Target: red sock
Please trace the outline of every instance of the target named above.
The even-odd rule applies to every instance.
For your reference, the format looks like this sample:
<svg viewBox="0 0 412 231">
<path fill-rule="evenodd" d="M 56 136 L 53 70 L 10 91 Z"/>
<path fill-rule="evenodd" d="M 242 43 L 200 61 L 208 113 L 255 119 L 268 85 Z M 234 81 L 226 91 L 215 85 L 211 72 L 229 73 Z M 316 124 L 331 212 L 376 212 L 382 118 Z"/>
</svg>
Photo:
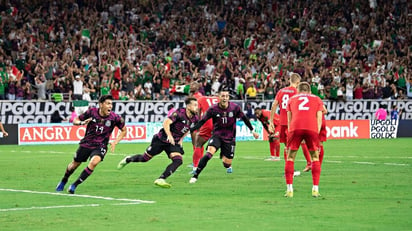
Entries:
<svg viewBox="0 0 412 231">
<path fill-rule="evenodd" d="M 193 167 L 197 167 L 200 159 L 202 158 L 203 154 L 203 147 L 197 148 L 199 147 L 196 147 L 193 154 Z"/>
<path fill-rule="evenodd" d="M 278 157 L 280 156 L 280 144 L 279 140 L 275 140 L 274 142 L 275 152 L 275 156 Z"/>
<path fill-rule="evenodd" d="M 286 161 L 285 166 L 285 172 L 286 184 L 293 184 L 294 168 L 294 162 L 292 161 Z"/>
<path fill-rule="evenodd" d="M 311 158 L 310 153 L 307 147 L 306 143 L 302 143 L 301 145 L 304 156 L 307 162 L 307 166 L 310 166 L 311 164 Z"/>
<path fill-rule="evenodd" d="M 275 156 L 275 142 L 269 142 L 270 150 L 270 152 L 271 156 Z"/>
<path fill-rule="evenodd" d="M 319 185 L 319 182 L 321 170 L 320 162 L 318 161 L 313 161 L 312 164 L 312 175 L 313 185 Z"/>
<path fill-rule="evenodd" d="M 287 161 L 287 157 L 288 149 L 285 145 L 284 152 L 284 157 L 285 161 Z"/>
<path fill-rule="evenodd" d="M 322 165 L 323 160 L 324 156 L 324 149 L 323 145 L 320 145 L 319 160 L 320 164 Z"/>
</svg>

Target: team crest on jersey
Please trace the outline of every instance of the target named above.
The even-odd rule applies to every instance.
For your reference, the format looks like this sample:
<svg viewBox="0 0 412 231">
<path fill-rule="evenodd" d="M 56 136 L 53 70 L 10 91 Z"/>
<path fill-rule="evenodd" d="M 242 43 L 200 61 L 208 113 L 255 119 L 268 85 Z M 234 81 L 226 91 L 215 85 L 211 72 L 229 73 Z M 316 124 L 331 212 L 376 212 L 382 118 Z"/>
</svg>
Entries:
<svg viewBox="0 0 412 231">
<path fill-rule="evenodd" d="M 107 127 L 110 127 L 111 125 L 111 121 L 109 120 L 108 119 L 105 123 L 106 128 Z"/>
<path fill-rule="evenodd" d="M 229 112 L 228 116 L 231 117 L 233 117 L 233 112 Z"/>
<path fill-rule="evenodd" d="M 182 123 L 186 124 L 186 120 L 183 120 Z"/>
</svg>

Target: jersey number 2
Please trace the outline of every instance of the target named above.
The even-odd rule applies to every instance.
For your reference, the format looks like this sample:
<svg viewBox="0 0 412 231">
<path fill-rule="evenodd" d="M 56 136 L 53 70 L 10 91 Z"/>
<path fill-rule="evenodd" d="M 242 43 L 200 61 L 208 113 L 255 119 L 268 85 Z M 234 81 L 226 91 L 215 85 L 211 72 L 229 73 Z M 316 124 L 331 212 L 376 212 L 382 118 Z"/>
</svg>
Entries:
<svg viewBox="0 0 412 231">
<path fill-rule="evenodd" d="M 306 111 L 310 109 L 309 108 L 307 105 L 309 101 L 310 100 L 306 97 L 299 97 L 299 99 L 301 102 L 299 103 L 298 110 L 302 111 Z"/>
</svg>

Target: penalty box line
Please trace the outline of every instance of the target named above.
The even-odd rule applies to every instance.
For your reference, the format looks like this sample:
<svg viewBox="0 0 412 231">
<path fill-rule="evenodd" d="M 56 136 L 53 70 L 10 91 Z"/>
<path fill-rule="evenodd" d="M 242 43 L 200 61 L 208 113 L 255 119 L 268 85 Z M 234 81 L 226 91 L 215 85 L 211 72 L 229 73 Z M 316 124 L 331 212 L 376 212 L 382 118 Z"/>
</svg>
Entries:
<svg viewBox="0 0 412 231">
<path fill-rule="evenodd" d="M 74 197 L 87 198 L 104 200 L 113 201 L 119 201 L 131 203 L 136 204 L 148 204 L 155 203 L 155 201 L 142 200 L 138 199 L 117 198 L 100 196 L 96 196 L 79 194 L 66 194 L 54 192 L 45 192 L 29 190 L 10 189 L 4 188 L 0 188 L 0 191 L 13 192 L 23 193 L 36 194 L 50 195 L 59 196 Z"/>
</svg>

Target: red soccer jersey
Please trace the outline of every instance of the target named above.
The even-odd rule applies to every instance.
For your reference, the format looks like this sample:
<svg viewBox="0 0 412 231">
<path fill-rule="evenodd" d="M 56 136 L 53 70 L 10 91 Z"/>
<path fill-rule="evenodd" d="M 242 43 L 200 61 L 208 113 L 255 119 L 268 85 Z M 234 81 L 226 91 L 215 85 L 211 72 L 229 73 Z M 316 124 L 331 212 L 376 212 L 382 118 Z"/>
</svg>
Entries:
<svg viewBox="0 0 412 231">
<path fill-rule="evenodd" d="M 200 116 L 203 116 L 208 109 L 213 105 L 218 103 L 219 102 L 219 98 L 215 96 L 203 96 L 199 98 L 198 99 L 198 104 L 201 114 Z"/>
<path fill-rule="evenodd" d="M 296 130 L 309 130 L 318 133 L 318 128 L 316 116 L 317 112 L 323 110 L 323 103 L 319 97 L 315 95 L 309 94 L 305 94 L 301 93 L 303 94 L 298 94 L 292 97 L 289 102 L 287 107 L 287 111 L 292 113 L 292 116 L 289 129 L 290 132 Z"/>
<path fill-rule="evenodd" d="M 203 96 L 200 92 L 197 92 L 193 94 L 193 97 L 197 99 L 198 101 L 199 99 L 199 98 Z"/>
<path fill-rule="evenodd" d="M 280 112 L 279 111 L 280 119 L 280 125 L 286 125 L 288 124 L 287 119 L 287 111 L 286 111 L 289 99 L 297 93 L 297 89 L 294 87 L 290 86 L 280 89 L 279 91 L 276 95 L 275 100 L 277 100 L 279 104 Z"/>
<path fill-rule="evenodd" d="M 266 130 L 268 131 L 269 122 L 270 118 L 270 111 L 266 110 L 262 110 L 262 115 L 258 118 L 257 118 L 262 124 L 265 129 Z M 275 125 L 275 130 L 278 130 L 280 123 L 279 115 L 275 113 L 273 121 L 274 127 Z"/>
</svg>

